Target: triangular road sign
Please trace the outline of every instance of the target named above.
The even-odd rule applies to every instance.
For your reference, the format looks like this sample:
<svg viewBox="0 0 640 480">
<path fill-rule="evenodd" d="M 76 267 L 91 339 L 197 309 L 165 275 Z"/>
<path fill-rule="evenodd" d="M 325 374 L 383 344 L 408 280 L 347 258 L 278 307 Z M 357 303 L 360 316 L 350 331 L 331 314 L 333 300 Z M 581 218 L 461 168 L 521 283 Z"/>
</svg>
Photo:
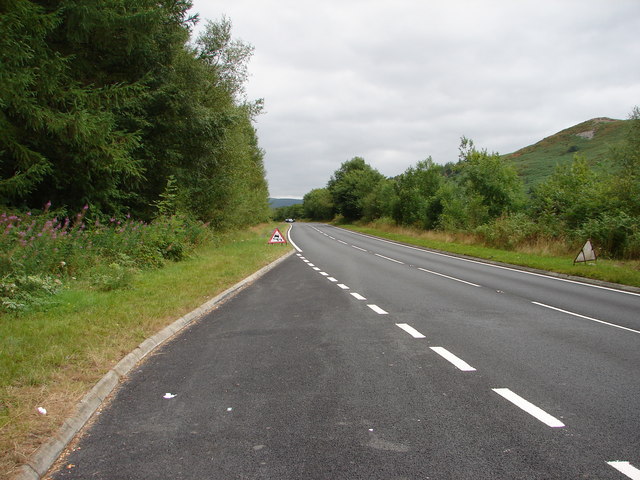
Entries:
<svg viewBox="0 0 640 480">
<path fill-rule="evenodd" d="M 590 240 L 587 241 L 578 254 L 574 261 L 574 265 L 576 263 L 584 262 L 585 263 L 589 261 L 596 261 L 596 254 L 594 249 Z"/>
<path fill-rule="evenodd" d="M 269 244 L 287 244 L 286 240 L 277 227 L 272 234 L 271 238 L 268 243 Z"/>
</svg>

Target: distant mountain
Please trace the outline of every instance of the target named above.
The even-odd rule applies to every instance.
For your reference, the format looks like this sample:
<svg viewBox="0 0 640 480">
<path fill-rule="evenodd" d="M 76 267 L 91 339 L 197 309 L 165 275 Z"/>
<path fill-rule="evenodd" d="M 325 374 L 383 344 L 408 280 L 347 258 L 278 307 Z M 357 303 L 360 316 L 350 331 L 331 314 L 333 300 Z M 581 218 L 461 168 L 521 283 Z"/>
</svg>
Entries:
<svg viewBox="0 0 640 480">
<path fill-rule="evenodd" d="M 269 198 L 269 204 L 271 208 L 276 208 L 289 206 L 297 204 L 303 204 L 303 199 L 287 198 Z"/>
<path fill-rule="evenodd" d="M 561 131 L 534 144 L 502 157 L 512 160 L 514 165 L 523 179 L 526 187 L 529 188 L 543 181 L 553 173 L 557 165 L 571 162 L 575 154 L 583 155 L 591 165 L 597 165 L 608 158 L 611 147 L 621 144 L 624 140 L 627 129 L 628 121 L 605 118 L 594 118 Z"/>
</svg>

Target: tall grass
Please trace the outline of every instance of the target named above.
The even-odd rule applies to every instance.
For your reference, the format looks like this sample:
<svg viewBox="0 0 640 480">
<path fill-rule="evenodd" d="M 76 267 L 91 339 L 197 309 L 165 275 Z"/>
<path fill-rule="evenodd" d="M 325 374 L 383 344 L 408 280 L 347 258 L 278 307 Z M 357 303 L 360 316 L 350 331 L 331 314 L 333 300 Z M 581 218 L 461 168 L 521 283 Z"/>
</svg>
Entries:
<svg viewBox="0 0 640 480">
<path fill-rule="evenodd" d="M 97 289 L 106 290 L 127 287 L 137 270 L 161 267 L 167 260 L 181 260 L 197 245 L 209 240 L 211 235 L 207 226 L 179 215 L 161 217 L 150 223 L 134 220 L 128 215 L 122 218 L 90 219 L 88 204 L 72 218 L 57 212 L 52 212 L 48 203 L 42 212 L 36 214 L 29 212 L 22 214 L 5 212 L 0 215 L 0 310 L 6 311 L 23 309 L 51 302 L 54 295 L 63 287 L 74 281 L 84 282 Z"/>
</svg>

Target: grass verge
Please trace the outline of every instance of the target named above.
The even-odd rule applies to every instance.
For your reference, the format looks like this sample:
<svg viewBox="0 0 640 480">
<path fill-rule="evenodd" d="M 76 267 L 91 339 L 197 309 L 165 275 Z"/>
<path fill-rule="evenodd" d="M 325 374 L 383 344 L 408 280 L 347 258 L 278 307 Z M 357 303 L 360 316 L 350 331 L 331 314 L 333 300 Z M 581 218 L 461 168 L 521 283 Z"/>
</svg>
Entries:
<svg viewBox="0 0 640 480">
<path fill-rule="evenodd" d="M 477 244 L 472 237 L 464 238 L 456 238 L 441 232 L 429 232 L 389 226 L 382 228 L 376 228 L 372 226 L 340 225 L 340 227 L 367 234 L 403 243 L 504 263 L 564 274 L 625 285 L 640 287 L 640 261 L 619 261 L 598 259 L 596 263 L 573 265 L 574 255 L 545 254 L 520 251 L 510 251 L 491 248 Z M 554 250 L 548 246 L 541 246 L 540 251 Z"/>
<path fill-rule="evenodd" d="M 68 289 L 56 296 L 56 304 L 43 311 L 0 315 L 0 478 L 10 478 L 37 448 L 53 434 L 72 413 L 76 404 L 91 387 L 122 358 L 145 339 L 252 273 L 286 253 L 290 249 L 277 245 L 266 245 L 274 225 L 263 225 L 248 230 L 226 235 L 215 243 L 201 247 L 187 260 L 138 274 L 130 288 L 104 292 L 77 287 Z M 37 411 L 38 406 L 45 408 L 48 414 L 42 415 Z"/>
</svg>

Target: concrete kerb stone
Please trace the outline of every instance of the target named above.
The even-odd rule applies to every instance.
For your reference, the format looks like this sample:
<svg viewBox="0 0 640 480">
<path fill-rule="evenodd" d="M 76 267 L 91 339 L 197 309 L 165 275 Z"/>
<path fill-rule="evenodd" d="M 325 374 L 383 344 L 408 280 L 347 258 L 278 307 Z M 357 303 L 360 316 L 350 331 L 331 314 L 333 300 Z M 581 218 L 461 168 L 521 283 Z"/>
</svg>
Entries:
<svg viewBox="0 0 640 480">
<path fill-rule="evenodd" d="M 156 334 L 142 342 L 137 348 L 128 354 L 93 387 L 78 404 L 74 415 L 65 421 L 57 433 L 31 456 L 28 462 L 19 469 L 15 480 L 38 480 L 46 474 L 70 442 L 91 417 L 106 398 L 115 388 L 120 380 L 124 376 L 143 358 L 153 350 L 197 319 L 208 313 L 222 301 L 232 296 L 294 254 L 293 250 L 276 260 L 177 320 Z"/>
</svg>

